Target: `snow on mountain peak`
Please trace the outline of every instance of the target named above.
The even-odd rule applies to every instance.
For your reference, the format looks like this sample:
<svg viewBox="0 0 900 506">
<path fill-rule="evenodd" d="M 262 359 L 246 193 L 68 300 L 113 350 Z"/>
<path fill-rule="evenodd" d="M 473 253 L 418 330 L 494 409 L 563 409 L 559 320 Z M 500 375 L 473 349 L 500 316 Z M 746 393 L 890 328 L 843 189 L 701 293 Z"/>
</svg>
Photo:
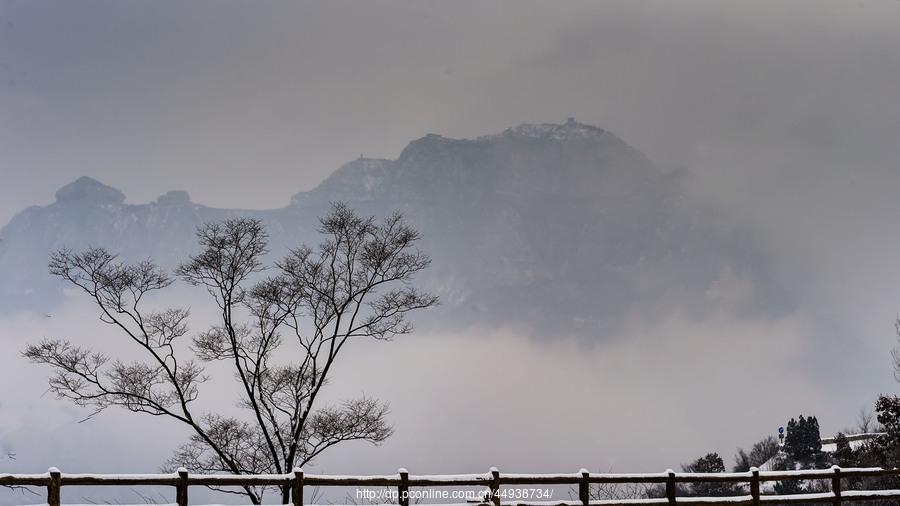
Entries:
<svg viewBox="0 0 900 506">
<path fill-rule="evenodd" d="M 484 136 L 478 138 L 487 140 L 503 137 L 520 137 L 536 139 L 547 139 L 559 141 L 568 140 L 584 140 L 596 138 L 608 134 L 604 129 L 598 127 L 581 123 L 570 117 L 564 124 L 549 123 L 533 124 L 525 123 L 508 129 L 499 134 Z"/>
</svg>

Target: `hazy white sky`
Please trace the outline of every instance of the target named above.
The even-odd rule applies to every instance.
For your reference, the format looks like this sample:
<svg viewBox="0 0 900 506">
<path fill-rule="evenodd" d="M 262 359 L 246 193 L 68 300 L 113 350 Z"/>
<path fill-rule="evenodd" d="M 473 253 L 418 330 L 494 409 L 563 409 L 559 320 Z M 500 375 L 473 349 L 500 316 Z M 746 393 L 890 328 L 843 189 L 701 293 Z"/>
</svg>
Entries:
<svg viewBox="0 0 900 506">
<path fill-rule="evenodd" d="M 84 174 L 124 190 L 130 202 L 145 202 L 170 189 L 187 189 L 197 202 L 224 207 L 272 208 L 285 205 L 293 193 L 310 188 L 343 163 L 360 155 L 395 158 L 408 141 L 432 132 L 460 138 L 492 133 L 522 122 L 562 122 L 569 116 L 613 131 L 666 168 L 683 166 L 695 171 L 701 191 L 761 226 L 781 276 L 800 295 L 795 313 L 773 320 L 723 313 L 703 322 L 674 315 L 665 322 L 638 322 L 613 345 L 598 350 L 572 350 L 573 343 L 532 343 L 501 332 L 487 337 L 486 350 L 510 350 L 530 371 L 547 375 L 522 389 L 552 399 L 554 387 L 571 386 L 578 420 L 514 410 L 518 428 L 499 425 L 506 413 L 485 395 L 480 354 L 462 374 L 427 364 L 435 350 L 464 362 L 472 336 L 430 336 L 379 347 L 375 358 L 397 351 L 413 361 L 409 374 L 432 375 L 416 383 L 387 373 L 366 380 L 371 393 L 392 399 L 398 433 L 379 453 L 360 453 L 360 466 L 350 469 L 335 460 L 321 464 L 334 472 L 386 471 L 384 464 L 425 471 L 475 471 L 471 467 L 522 463 L 521 471 L 573 471 L 583 465 L 621 470 L 674 467 L 694 454 L 751 442 L 798 409 L 816 410 L 828 431 L 852 421 L 856 408 L 893 389 L 887 353 L 894 342 L 892 322 L 900 308 L 900 247 L 896 227 L 900 213 L 900 2 L 889 1 L 347 2 L 31 2 L 4 0 L 0 7 L 0 224 L 28 205 L 51 202 L 57 188 Z M 79 463 L 95 429 L 75 425 L 78 414 L 55 404 L 68 430 L 84 430 L 70 440 L 70 458 L 27 438 L 62 438 L 37 382 L 28 392 L 5 399 L 0 418 L 21 452 L 35 442 L 21 466 Z M 12 348 L 58 327 L 20 315 L 2 323 L 4 344 Z M 416 451 L 435 430 L 450 444 L 428 450 L 449 452 L 440 469 Z M 680 411 L 666 423 L 617 415 L 643 411 L 651 401 Z M 680 383 L 698 388 L 698 397 L 677 406 L 666 404 Z M 0 360 L 15 360 L 24 377 L 40 381 L 47 373 L 5 353 Z M 130 469 L 143 472 L 165 450 L 154 444 Z M 470 447 L 455 439 L 478 430 L 501 435 Z M 496 379 L 507 397 L 520 403 L 515 375 Z M 449 405 L 419 404 L 421 396 L 444 387 Z M 472 405 L 466 398 L 487 404 L 485 419 L 460 415 Z M 590 442 L 566 438 L 591 431 L 600 419 L 609 424 Z M 350 374 L 335 390 L 357 392 L 359 378 Z M 98 461 L 112 472 L 122 457 L 108 454 Z M 749 397 L 759 411 L 738 411 L 735 402 Z M 552 413 L 567 412 L 566 397 L 551 400 Z M 670 353 L 696 369 L 671 368 Z M 639 429 L 640 441 L 622 440 L 620 433 Z M 840 361 L 851 350 L 865 362 Z M 517 437 L 531 441 L 533 450 L 516 446 Z M 90 321 L 76 306 L 70 318 Z M 712 382 L 698 370 L 729 380 Z M 118 424 L 114 415 L 98 427 Z M 558 433 L 540 432 L 555 423 Z M 579 407 L 588 392 L 594 401 Z"/>
<path fill-rule="evenodd" d="M 83 174 L 123 189 L 132 202 L 148 201 L 172 187 L 188 190 L 196 201 L 216 206 L 266 208 L 285 205 L 292 193 L 312 187 L 339 165 L 360 155 L 395 157 L 408 141 L 429 132 L 468 137 L 495 132 L 522 122 L 562 122 L 568 116 L 612 130 L 665 167 L 684 166 L 713 173 L 707 179 L 725 189 L 786 180 L 784 173 L 818 178 L 869 174 L 894 175 L 900 147 L 895 141 L 900 118 L 896 87 L 900 74 L 900 2 L 809 1 L 805 2 L 369 2 L 28 2 L 5 0 L 0 5 L 0 171 L 0 223 L 27 205 L 51 201 L 55 189 Z"/>
</svg>

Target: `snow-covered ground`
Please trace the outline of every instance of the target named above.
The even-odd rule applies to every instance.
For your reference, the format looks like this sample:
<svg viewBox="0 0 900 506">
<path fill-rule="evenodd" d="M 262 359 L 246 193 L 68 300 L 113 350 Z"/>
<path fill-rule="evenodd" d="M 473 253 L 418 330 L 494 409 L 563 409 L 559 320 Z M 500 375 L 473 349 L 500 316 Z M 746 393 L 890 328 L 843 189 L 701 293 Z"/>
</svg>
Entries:
<svg viewBox="0 0 900 506">
<path fill-rule="evenodd" d="M 862 434 L 845 435 L 851 448 L 855 450 L 862 446 L 867 441 L 885 433 L 860 433 Z M 822 442 L 822 452 L 832 453 L 836 451 L 836 445 L 835 438 L 824 438 L 820 441 Z"/>
</svg>

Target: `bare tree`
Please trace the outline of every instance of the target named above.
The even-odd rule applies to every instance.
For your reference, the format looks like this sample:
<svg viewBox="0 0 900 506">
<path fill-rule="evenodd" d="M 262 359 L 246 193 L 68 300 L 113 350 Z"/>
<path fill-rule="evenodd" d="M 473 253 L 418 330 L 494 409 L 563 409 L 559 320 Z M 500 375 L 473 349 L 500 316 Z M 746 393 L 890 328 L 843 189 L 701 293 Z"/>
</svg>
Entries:
<svg viewBox="0 0 900 506">
<path fill-rule="evenodd" d="M 29 486 L 9 485 L 2 485 L 0 488 L 2 488 L 20 492 L 23 494 L 28 493 L 37 496 L 38 494 L 33 488 Z M 16 453 L 7 451 L 6 454 L 6 458 L 14 461 L 18 458 Z"/>
<path fill-rule="evenodd" d="M 896 381 L 900 382 L 900 348 L 895 347 L 892 351 L 892 355 L 894 372 L 894 377 Z M 900 316 L 895 321 L 895 334 L 900 342 Z"/>
<path fill-rule="evenodd" d="M 589 497 L 591 501 L 623 501 L 655 497 L 651 490 L 652 486 L 648 484 L 630 483 L 606 483 L 592 485 L 589 491 Z"/>
<path fill-rule="evenodd" d="M 862 434 L 867 434 L 873 432 L 879 432 L 880 430 L 874 411 L 865 406 L 861 406 L 857 414 L 857 421 L 856 432 Z"/>
<path fill-rule="evenodd" d="M 165 467 L 170 470 L 182 464 L 194 471 L 242 474 L 285 473 L 304 465 L 337 444 L 357 439 L 379 444 L 392 434 L 385 403 L 365 397 L 333 405 L 320 405 L 319 397 L 339 354 L 349 341 L 359 338 L 389 339 L 412 331 L 407 314 L 437 304 L 436 296 L 416 290 L 410 283 L 414 275 L 428 266 L 431 260 L 414 247 L 419 235 L 398 213 L 381 222 L 360 216 L 343 204 L 334 204 L 330 213 L 319 221 L 324 240 L 317 248 L 299 247 L 267 270 L 261 261 L 267 252 L 267 235 L 259 219 L 239 218 L 204 225 L 196 232 L 202 250 L 176 269 L 175 274 L 187 283 L 205 288 L 219 310 L 216 324 L 192 337 L 189 348 L 180 344 L 188 334 L 189 311 L 180 307 L 151 312 L 144 307 L 148 295 L 171 286 L 173 279 L 150 261 L 127 265 L 102 248 L 76 253 L 64 249 L 51 256 L 50 271 L 87 293 L 100 309 L 102 321 L 119 329 L 143 354 L 145 359 L 127 363 L 63 340 L 48 340 L 27 347 L 23 354 L 33 362 L 50 365 L 54 371 L 48 383 L 57 396 L 94 409 L 93 415 L 110 406 L 172 419 L 190 427 L 190 439 L 177 450 Z M 202 384 L 208 380 L 203 364 L 214 361 L 229 363 L 236 379 L 236 396 L 247 417 L 197 411 L 194 406 Z M 266 489 L 247 488 L 221 491 L 244 494 L 255 504 L 259 504 Z M 282 505 L 289 500 L 289 488 L 281 489 Z"/>
<path fill-rule="evenodd" d="M 654 491 L 652 484 L 638 483 L 598 483 L 589 485 L 588 493 L 590 501 L 607 501 L 609 502 L 651 498 Z M 579 492 L 578 487 L 573 487 L 568 490 L 569 499 L 574 500 L 579 500 Z M 605 472 L 612 473 L 614 468 L 610 467 Z M 665 497 L 664 490 L 661 497 Z"/>
<path fill-rule="evenodd" d="M 748 472 L 751 467 L 762 467 L 778 454 L 779 448 L 778 443 L 774 436 L 767 436 L 753 444 L 749 453 L 739 448 L 735 458 L 734 472 Z"/>
</svg>

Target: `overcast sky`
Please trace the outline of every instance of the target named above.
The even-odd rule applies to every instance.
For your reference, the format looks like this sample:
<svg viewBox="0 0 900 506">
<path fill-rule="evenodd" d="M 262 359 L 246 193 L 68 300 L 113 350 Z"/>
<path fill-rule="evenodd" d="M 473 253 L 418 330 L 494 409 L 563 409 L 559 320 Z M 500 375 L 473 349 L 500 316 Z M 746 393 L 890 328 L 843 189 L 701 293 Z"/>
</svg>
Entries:
<svg viewBox="0 0 900 506">
<path fill-rule="evenodd" d="M 522 122 L 562 122 L 568 116 L 612 130 L 665 167 L 683 166 L 715 172 L 715 183 L 730 187 L 761 183 L 765 174 L 805 170 L 803 177 L 833 176 L 832 168 L 849 169 L 847 179 L 873 172 L 893 177 L 899 153 L 900 104 L 895 95 L 900 71 L 900 1 L 723 2 L 358 2 L 124 2 L 24 2 L 5 0 L 0 8 L 0 166 L 6 183 L 0 189 L 0 223 L 27 205 L 50 202 L 55 189 L 83 174 L 122 188 L 132 202 L 148 201 L 172 187 L 188 190 L 196 201 L 216 206 L 262 208 L 284 206 L 292 193 L 311 188 L 338 166 L 360 155 L 395 158 L 407 142 L 430 132 L 462 138 L 491 133 Z"/>
<path fill-rule="evenodd" d="M 592 442 L 562 441 L 573 452 L 568 460 L 548 460 L 560 439 L 539 438 L 540 466 L 567 465 L 581 454 L 609 453 L 585 465 L 650 468 L 665 460 L 672 468 L 693 452 L 750 443 L 783 414 L 782 388 L 795 387 L 809 408 L 829 414 L 828 429 L 852 422 L 854 408 L 872 401 L 879 391 L 895 389 L 887 361 L 893 341 L 892 322 L 900 308 L 900 243 L 897 228 L 900 211 L 900 1 L 682 2 L 319 2 L 4 2 L 0 10 L 0 224 L 28 205 L 51 202 L 56 189 L 84 174 L 124 190 L 130 202 L 145 202 L 170 189 L 188 190 L 196 202 L 223 207 L 268 208 L 284 206 L 294 192 L 310 189 L 338 166 L 359 156 L 395 158 L 408 141 L 432 132 L 454 137 L 474 137 L 524 122 L 563 122 L 568 116 L 611 130 L 666 169 L 685 167 L 696 173 L 700 191 L 760 226 L 777 257 L 778 270 L 800 295 L 797 312 L 776 321 L 754 321 L 726 314 L 705 322 L 684 321 L 676 315 L 652 329 L 636 323 L 627 336 L 635 347 L 593 356 L 564 348 L 567 344 L 523 344 L 515 351 L 538 371 L 537 356 L 566 370 L 577 357 L 575 378 L 553 372 L 545 385 L 583 384 L 595 394 L 615 380 L 637 388 L 619 412 L 643 409 L 640 399 L 660 399 L 654 384 L 705 383 L 690 371 L 672 370 L 652 376 L 591 373 L 595 363 L 626 364 L 650 334 L 668 344 L 693 339 L 695 354 L 723 375 L 738 369 L 740 381 L 760 381 L 743 394 L 758 397 L 761 411 L 744 422 L 743 441 L 734 441 L 734 431 L 712 426 L 692 432 L 700 417 L 673 420 L 668 434 L 645 442 L 640 457 L 613 432 Z M 399 399 L 395 460 L 428 466 L 413 450 L 429 428 L 450 429 L 433 420 L 416 424 L 412 393 Z M 832 364 L 849 349 L 869 353 L 867 361 L 808 375 L 795 371 L 798 362 Z M 715 341 L 722 334 L 747 336 L 744 350 L 760 370 L 747 370 Z M 498 444 L 514 463 L 514 436 L 528 437 L 554 420 L 540 415 Z M 490 466 L 486 447 L 474 455 L 450 455 L 456 471 L 468 464 Z M 712 384 L 704 394 L 729 412 L 728 393 Z M 379 394 L 404 390 L 381 375 L 370 386 Z M 426 364 L 423 348 L 404 343 L 399 350 Z M 43 330 L 28 319 L 12 322 L 37 333 Z M 641 433 L 663 434 L 663 427 L 641 424 Z M 628 431 L 632 421 L 619 419 L 610 430 Z M 596 419 L 606 413 L 598 403 L 588 413 Z M 825 374 L 832 376 L 828 389 L 816 385 Z M 497 347 L 514 337 L 502 334 L 492 342 Z"/>
</svg>

